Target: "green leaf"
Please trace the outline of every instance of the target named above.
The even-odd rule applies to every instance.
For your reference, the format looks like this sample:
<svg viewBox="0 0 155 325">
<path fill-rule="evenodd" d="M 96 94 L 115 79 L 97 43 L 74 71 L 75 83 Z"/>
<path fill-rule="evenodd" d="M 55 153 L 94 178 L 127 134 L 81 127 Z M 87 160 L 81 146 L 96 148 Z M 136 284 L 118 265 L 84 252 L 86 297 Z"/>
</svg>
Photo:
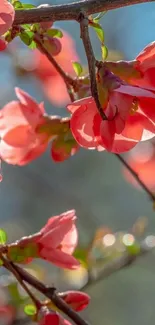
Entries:
<svg viewBox="0 0 155 325">
<path fill-rule="evenodd" d="M 29 48 L 33 50 L 37 48 L 37 45 L 35 41 L 33 39 L 31 43 L 29 46 Z"/>
<path fill-rule="evenodd" d="M 104 32 L 101 25 L 97 23 L 93 20 L 90 24 L 91 28 L 92 26 L 95 31 L 98 37 L 102 44 L 104 41 Z"/>
<path fill-rule="evenodd" d="M 0 244 L 3 245 L 7 242 L 7 236 L 6 232 L 2 229 L 0 229 Z"/>
<path fill-rule="evenodd" d="M 80 247 L 76 249 L 73 255 L 75 255 L 73 256 L 77 259 L 81 262 L 82 262 L 82 263 L 87 269 L 87 249 L 85 248 L 80 248 Z"/>
<path fill-rule="evenodd" d="M 22 3 L 19 1 L 15 1 L 14 0 L 13 5 L 16 10 L 18 9 L 21 9 L 22 7 Z"/>
<path fill-rule="evenodd" d="M 63 35 L 62 31 L 58 30 L 59 29 L 55 29 L 51 28 L 53 29 L 48 29 L 46 32 L 47 35 L 51 37 L 53 37 L 62 38 L 63 36 Z"/>
<path fill-rule="evenodd" d="M 75 72 L 78 77 L 80 76 L 83 71 L 83 69 L 80 63 L 76 62 L 73 62 L 72 64 Z"/>
<path fill-rule="evenodd" d="M 108 54 L 108 50 L 106 46 L 104 45 L 102 47 L 101 45 L 102 58 L 104 62 L 107 58 Z"/>
<path fill-rule="evenodd" d="M 8 31 L 3 35 L 5 39 L 8 43 L 12 41 L 12 38 L 11 31 Z"/>
<path fill-rule="evenodd" d="M 35 305 L 31 304 L 29 304 L 24 307 L 24 311 L 27 315 L 32 316 L 36 314 L 37 313 L 37 309 Z"/>
<path fill-rule="evenodd" d="M 29 44 L 31 44 L 33 39 L 34 33 L 30 31 L 22 31 L 24 32 L 20 33 L 20 38 L 23 42 L 25 44 L 29 46 L 31 45 Z"/>
<path fill-rule="evenodd" d="M 29 9 L 36 8 L 36 6 L 31 4 L 23 4 L 22 2 L 22 8 Z"/>
<path fill-rule="evenodd" d="M 102 11 L 104 12 L 100 12 L 96 17 L 95 16 L 93 20 L 94 20 L 97 24 L 101 18 L 108 12 L 106 11 Z"/>
</svg>

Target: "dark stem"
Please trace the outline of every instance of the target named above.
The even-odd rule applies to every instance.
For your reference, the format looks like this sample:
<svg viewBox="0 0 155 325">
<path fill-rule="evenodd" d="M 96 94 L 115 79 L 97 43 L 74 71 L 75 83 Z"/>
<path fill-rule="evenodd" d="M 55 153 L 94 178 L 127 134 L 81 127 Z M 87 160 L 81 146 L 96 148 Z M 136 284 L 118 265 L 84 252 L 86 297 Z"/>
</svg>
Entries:
<svg viewBox="0 0 155 325">
<path fill-rule="evenodd" d="M 107 120 L 107 118 L 103 110 L 99 100 L 98 93 L 96 78 L 96 61 L 91 43 L 89 34 L 88 25 L 88 18 L 84 15 L 86 14 L 81 13 L 79 16 L 80 27 L 81 33 L 81 39 L 82 39 L 85 50 L 86 55 L 87 57 L 89 72 L 91 87 L 91 92 L 96 104 L 98 110 L 103 120 Z"/>
<path fill-rule="evenodd" d="M 41 305 L 39 301 L 33 294 L 24 282 L 22 277 L 21 277 L 19 273 L 14 266 L 14 264 L 13 264 L 5 257 L 4 256 L 4 255 L 0 253 L 0 257 L 3 262 L 3 266 L 12 273 L 23 288 L 27 293 L 28 295 L 36 306 L 38 308 L 40 308 Z"/>
<path fill-rule="evenodd" d="M 148 195 L 151 200 L 151 201 L 155 202 L 155 196 L 149 189 L 142 181 L 139 177 L 137 173 L 131 168 L 121 155 L 117 154 L 114 154 L 117 159 L 123 164 L 132 175 L 135 179 Z"/>
<path fill-rule="evenodd" d="M 41 51 L 42 52 L 43 52 L 51 63 L 55 68 L 59 74 L 60 74 L 68 88 L 72 86 L 73 88 L 77 86 L 77 81 L 75 80 L 66 73 L 65 73 L 61 67 L 56 61 L 53 57 L 44 46 L 40 37 L 36 32 L 34 36 L 34 41 L 36 42 Z"/>
<path fill-rule="evenodd" d="M 43 22 L 49 21 L 72 20 L 78 20 L 79 15 L 81 11 L 84 11 L 87 16 L 93 14 L 107 10 L 115 9 L 127 6 L 143 3 L 153 2 L 155 0 L 83 0 L 79 1 L 76 1 L 72 3 L 68 4 L 55 5 L 44 8 L 38 8 L 23 10 L 16 10 L 14 25 L 27 24 Z"/>
<path fill-rule="evenodd" d="M 59 294 L 56 293 L 56 289 L 53 287 L 49 287 L 45 285 L 33 276 L 31 275 L 26 271 L 20 267 L 11 262 L 10 263 L 15 271 L 19 274 L 19 276 L 22 280 L 26 282 L 36 289 L 48 298 L 65 314 L 69 317 L 78 325 L 89 325 L 80 315 L 69 307 L 68 304 L 66 304 L 64 300 L 59 297 Z"/>
</svg>

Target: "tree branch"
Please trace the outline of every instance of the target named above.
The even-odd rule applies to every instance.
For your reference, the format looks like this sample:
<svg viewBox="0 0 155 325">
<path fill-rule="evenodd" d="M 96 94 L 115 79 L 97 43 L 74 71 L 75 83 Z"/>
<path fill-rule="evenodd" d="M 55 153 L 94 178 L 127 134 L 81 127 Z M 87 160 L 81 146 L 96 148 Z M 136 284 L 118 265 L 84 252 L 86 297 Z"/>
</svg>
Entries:
<svg viewBox="0 0 155 325">
<path fill-rule="evenodd" d="M 82 0 L 78 1 L 68 4 L 55 5 L 45 8 L 38 8 L 22 10 L 17 10 L 15 16 L 14 25 L 36 23 L 49 21 L 72 20 L 78 20 L 79 15 L 81 11 L 84 11 L 87 16 L 93 14 L 107 10 L 115 9 L 136 4 L 152 2 L 155 0 Z"/>
<path fill-rule="evenodd" d="M 26 282 L 36 289 L 48 298 L 65 314 L 69 317 L 78 325 L 89 325 L 79 314 L 69 307 L 61 297 L 56 292 L 56 288 L 52 287 L 49 287 L 45 285 L 36 278 L 20 267 L 11 262 L 8 263 L 12 266 L 12 267 L 16 273 L 18 273 L 20 278 L 24 281 Z M 11 271 L 9 267 L 10 266 L 5 265 L 6 268 Z"/>
<path fill-rule="evenodd" d="M 142 181 L 139 177 L 139 176 L 128 164 L 121 155 L 117 154 L 114 154 L 117 159 L 123 164 L 132 175 L 135 179 L 148 195 L 151 200 L 151 201 L 155 202 L 155 196 L 149 189 Z"/>
<path fill-rule="evenodd" d="M 98 110 L 103 120 L 107 120 L 107 118 L 103 110 L 99 100 L 98 93 L 96 78 L 96 61 L 91 43 L 89 34 L 88 25 L 88 18 L 81 12 L 79 16 L 80 27 L 81 31 L 81 39 L 82 39 L 85 50 L 85 51 L 87 58 L 88 65 L 90 78 L 91 88 L 91 92 L 96 104 Z"/>
<path fill-rule="evenodd" d="M 69 86 L 69 85 L 73 87 L 74 88 L 77 84 L 77 80 L 75 80 L 65 72 L 53 57 L 44 46 L 41 40 L 39 35 L 36 33 L 35 32 L 34 40 L 37 44 L 39 48 L 46 56 L 51 63 L 55 68 L 60 75 L 63 79 L 66 85 Z"/>
</svg>

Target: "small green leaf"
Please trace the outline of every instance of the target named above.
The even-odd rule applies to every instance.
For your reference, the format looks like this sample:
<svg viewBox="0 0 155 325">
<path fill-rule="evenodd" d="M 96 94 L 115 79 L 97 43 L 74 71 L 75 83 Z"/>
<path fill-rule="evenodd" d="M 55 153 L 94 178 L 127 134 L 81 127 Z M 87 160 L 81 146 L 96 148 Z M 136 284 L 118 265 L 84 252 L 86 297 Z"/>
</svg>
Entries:
<svg viewBox="0 0 155 325">
<path fill-rule="evenodd" d="M 51 28 L 53 29 L 48 29 L 46 32 L 47 35 L 51 37 L 53 37 L 62 38 L 63 36 L 63 35 L 62 31 L 58 30 L 59 29 L 55 29 Z"/>
<path fill-rule="evenodd" d="M 87 268 L 87 249 L 85 248 L 80 248 L 80 247 L 76 249 L 73 255 L 75 255 L 73 256 L 77 259 Z"/>
<path fill-rule="evenodd" d="M 102 58 L 104 62 L 107 58 L 108 54 L 108 50 L 106 46 L 104 45 L 102 47 L 101 45 Z"/>
<path fill-rule="evenodd" d="M 22 2 L 22 8 L 27 9 L 31 9 L 37 7 L 35 5 L 31 4 L 23 4 Z"/>
<path fill-rule="evenodd" d="M 35 41 L 33 39 L 31 43 L 29 46 L 30 49 L 33 50 L 37 48 L 37 45 Z"/>
<path fill-rule="evenodd" d="M 29 44 L 31 44 L 33 39 L 34 33 L 30 31 L 22 31 L 24 32 L 20 33 L 20 38 L 23 42 L 25 44 L 29 46 L 31 45 Z"/>
<path fill-rule="evenodd" d="M 95 16 L 93 20 L 94 20 L 97 24 L 101 18 L 108 12 L 106 11 L 102 11 L 104 12 L 100 12 L 96 17 Z"/>
<path fill-rule="evenodd" d="M 102 44 L 104 41 L 104 32 L 101 25 L 97 23 L 93 20 L 93 21 L 90 22 L 90 26 L 93 27 L 93 28 L 95 31 L 98 37 Z"/>
<path fill-rule="evenodd" d="M 73 62 L 72 64 L 75 72 L 78 77 L 80 76 L 83 71 L 83 69 L 80 63 L 76 62 Z"/>
<path fill-rule="evenodd" d="M 12 38 L 11 31 L 8 31 L 3 35 L 5 39 L 8 43 L 12 41 Z"/>
<path fill-rule="evenodd" d="M 7 236 L 6 232 L 2 229 L 0 229 L 0 244 L 3 245 L 7 242 Z"/>
<path fill-rule="evenodd" d="M 14 0 L 13 5 L 16 10 L 18 9 L 21 9 L 22 7 L 22 3 L 19 1 L 15 1 Z"/>
<path fill-rule="evenodd" d="M 35 305 L 31 304 L 29 304 L 24 307 L 24 311 L 27 315 L 32 316 L 36 314 L 37 313 L 37 309 Z"/>
</svg>

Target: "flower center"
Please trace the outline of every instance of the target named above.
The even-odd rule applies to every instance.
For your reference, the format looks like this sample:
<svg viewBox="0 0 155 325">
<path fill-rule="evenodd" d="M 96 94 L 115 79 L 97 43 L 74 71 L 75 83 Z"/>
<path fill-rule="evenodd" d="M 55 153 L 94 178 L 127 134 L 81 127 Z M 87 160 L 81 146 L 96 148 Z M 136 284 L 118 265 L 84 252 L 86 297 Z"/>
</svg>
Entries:
<svg viewBox="0 0 155 325">
<path fill-rule="evenodd" d="M 130 111 L 130 115 L 133 115 L 137 112 L 138 108 L 138 99 L 136 98 L 134 98 L 132 104 Z"/>
</svg>

